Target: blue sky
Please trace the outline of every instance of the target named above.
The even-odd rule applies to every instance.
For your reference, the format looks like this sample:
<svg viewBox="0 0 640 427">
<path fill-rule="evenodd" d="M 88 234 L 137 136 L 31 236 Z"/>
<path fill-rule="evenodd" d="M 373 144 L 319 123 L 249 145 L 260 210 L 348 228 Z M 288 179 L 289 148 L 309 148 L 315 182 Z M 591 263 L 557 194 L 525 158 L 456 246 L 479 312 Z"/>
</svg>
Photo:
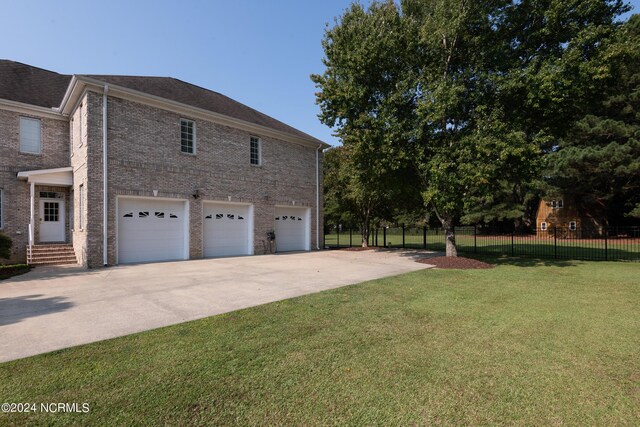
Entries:
<svg viewBox="0 0 640 427">
<path fill-rule="evenodd" d="M 220 92 L 331 144 L 338 144 L 330 129 L 320 123 L 317 117 L 319 109 L 315 104 L 315 88 L 308 75 L 323 71 L 321 42 L 326 24 L 330 23 L 349 6 L 350 0 L 321 0 L 309 1 L 291 0 L 259 1 L 251 0 L 221 1 L 112 0 L 103 2 L 83 1 L 20 0 L 16 1 L 3 1 L 0 16 L 0 58 L 9 59 L 68 74 L 77 73 L 172 76 Z M 640 10 L 640 0 L 632 0 L 636 11 Z"/>
</svg>

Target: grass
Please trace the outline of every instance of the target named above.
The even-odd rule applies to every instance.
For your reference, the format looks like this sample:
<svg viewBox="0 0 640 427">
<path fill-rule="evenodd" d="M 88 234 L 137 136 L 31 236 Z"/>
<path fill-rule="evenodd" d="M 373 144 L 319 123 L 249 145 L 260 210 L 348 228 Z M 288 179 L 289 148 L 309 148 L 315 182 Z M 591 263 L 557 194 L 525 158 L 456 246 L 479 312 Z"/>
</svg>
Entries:
<svg viewBox="0 0 640 427">
<path fill-rule="evenodd" d="M 524 256 L 530 256 L 535 258 L 599 260 L 640 260 L 640 239 L 608 239 L 606 252 L 604 240 L 574 239 L 564 239 L 558 238 L 555 244 L 553 238 L 538 238 L 534 236 L 515 236 L 512 242 L 511 235 L 491 236 L 478 236 L 475 240 L 473 234 L 456 233 L 457 248 L 461 254 L 482 254 Z M 340 233 L 339 239 L 336 233 L 325 235 L 325 245 L 332 247 L 360 246 L 361 237 L 357 234 L 350 235 L 347 231 Z M 426 237 L 427 250 L 440 251 L 445 251 L 444 236 L 440 230 L 428 230 Z M 424 243 L 422 230 L 413 228 L 405 230 L 405 246 L 409 248 L 423 248 Z M 402 247 L 403 238 L 401 228 L 387 229 L 386 242 L 389 247 Z M 377 242 L 379 246 L 384 246 L 383 230 L 379 230 Z M 375 245 L 375 237 L 371 237 L 370 243 Z"/>
<path fill-rule="evenodd" d="M 12 265 L 0 265 L 0 280 L 6 279 L 15 276 L 23 274 L 31 270 L 31 266 L 24 264 L 14 264 Z"/>
<path fill-rule="evenodd" d="M 640 264 L 629 263 L 517 260 L 500 258 L 497 268 L 489 270 L 426 270 L 301 297 L 161 329 L 47 354 L 0 365 L 0 402 L 89 402 L 89 414 L 0 414 L 0 424 L 97 425 L 452 425 L 640 425 Z"/>
</svg>

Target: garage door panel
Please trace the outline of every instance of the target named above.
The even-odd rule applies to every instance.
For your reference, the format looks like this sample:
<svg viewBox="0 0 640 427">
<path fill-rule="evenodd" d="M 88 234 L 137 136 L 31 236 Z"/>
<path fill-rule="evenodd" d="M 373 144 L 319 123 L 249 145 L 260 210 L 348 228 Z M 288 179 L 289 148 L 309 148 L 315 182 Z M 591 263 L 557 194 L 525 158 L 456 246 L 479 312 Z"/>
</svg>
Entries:
<svg viewBox="0 0 640 427">
<path fill-rule="evenodd" d="M 308 208 L 277 207 L 275 211 L 275 221 L 276 247 L 278 252 L 308 250 L 308 237 L 309 233 L 308 214 Z"/>
<path fill-rule="evenodd" d="M 122 263 L 185 259 L 185 223 L 187 219 L 185 213 L 185 201 L 173 201 L 138 199 L 120 199 L 118 213 L 118 261 Z"/>
<path fill-rule="evenodd" d="M 220 203 L 204 203 L 204 224 L 203 228 L 204 238 L 204 257 L 211 257 L 247 255 L 252 253 L 252 247 L 250 227 L 251 227 L 251 209 L 250 205 L 244 205 Z"/>
</svg>

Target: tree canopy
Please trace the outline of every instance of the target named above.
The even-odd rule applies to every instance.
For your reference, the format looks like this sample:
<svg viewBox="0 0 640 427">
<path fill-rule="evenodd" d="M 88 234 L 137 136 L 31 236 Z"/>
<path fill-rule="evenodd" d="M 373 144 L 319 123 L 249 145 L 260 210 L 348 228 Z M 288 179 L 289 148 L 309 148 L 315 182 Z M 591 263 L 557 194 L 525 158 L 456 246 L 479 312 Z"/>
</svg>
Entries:
<svg viewBox="0 0 640 427">
<path fill-rule="evenodd" d="M 613 57 L 627 58 L 629 73 L 636 72 L 631 53 L 615 55 L 604 40 L 615 39 L 620 29 L 614 18 L 628 9 L 620 0 L 591 0 L 576 1 L 556 0 L 403 0 L 398 4 L 392 1 L 374 2 L 367 8 L 355 3 L 327 30 L 323 41 L 325 72 L 311 77 L 318 87 L 317 100 L 321 108 L 321 122 L 336 128 L 349 160 L 349 182 L 374 196 L 391 194 L 393 185 L 403 185 L 407 181 L 393 177 L 411 170 L 412 183 L 426 205 L 436 214 L 446 231 L 447 255 L 456 255 L 453 227 L 456 223 L 522 218 L 533 193 L 541 185 L 544 165 L 550 170 L 570 154 L 578 139 L 575 135 L 604 82 L 615 82 L 613 75 L 626 72 L 612 68 Z M 627 158 L 636 155 L 626 147 Z M 612 97 L 621 95 L 612 88 Z"/>
</svg>

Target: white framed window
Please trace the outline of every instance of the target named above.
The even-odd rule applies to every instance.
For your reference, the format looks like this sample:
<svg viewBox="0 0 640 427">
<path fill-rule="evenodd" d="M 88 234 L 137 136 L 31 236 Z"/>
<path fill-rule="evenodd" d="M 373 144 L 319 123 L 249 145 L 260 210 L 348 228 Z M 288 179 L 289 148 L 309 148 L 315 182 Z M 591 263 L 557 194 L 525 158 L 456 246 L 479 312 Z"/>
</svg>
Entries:
<svg viewBox="0 0 640 427">
<path fill-rule="evenodd" d="M 547 229 L 547 223 L 545 222 L 541 222 L 540 225 L 540 227 L 542 231 L 546 231 Z"/>
<path fill-rule="evenodd" d="M 20 117 L 20 151 L 24 153 L 37 154 L 41 154 L 41 120 L 27 117 Z"/>
<path fill-rule="evenodd" d="M 84 214 L 83 216 L 84 208 L 84 184 L 80 184 L 78 194 L 78 215 L 79 229 L 83 231 L 84 225 L 84 220 L 83 222 Z"/>
<path fill-rule="evenodd" d="M 259 137 L 250 136 L 250 165 L 261 166 L 261 141 Z"/>
<path fill-rule="evenodd" d="M 574 231 L 577 229 L 577 222 L 575 221 L 570 221 L 569 224 L 569 230 Z"/>
<path fill-rule="evenodd" d="M 196 154 L 196 126 L 194 121 L 186 119 L 180 119 L 181 135 L 181 152 L 188 154 Z"/>
<path fill-rule="evenodd" d="M 4 197 L 3 191 L 4 190 L 0 189 L 0 229 L 1 231 L 4 227 L 3 220 L 3 208 L 4 204 L 3 195 Z"/>
</svg>

